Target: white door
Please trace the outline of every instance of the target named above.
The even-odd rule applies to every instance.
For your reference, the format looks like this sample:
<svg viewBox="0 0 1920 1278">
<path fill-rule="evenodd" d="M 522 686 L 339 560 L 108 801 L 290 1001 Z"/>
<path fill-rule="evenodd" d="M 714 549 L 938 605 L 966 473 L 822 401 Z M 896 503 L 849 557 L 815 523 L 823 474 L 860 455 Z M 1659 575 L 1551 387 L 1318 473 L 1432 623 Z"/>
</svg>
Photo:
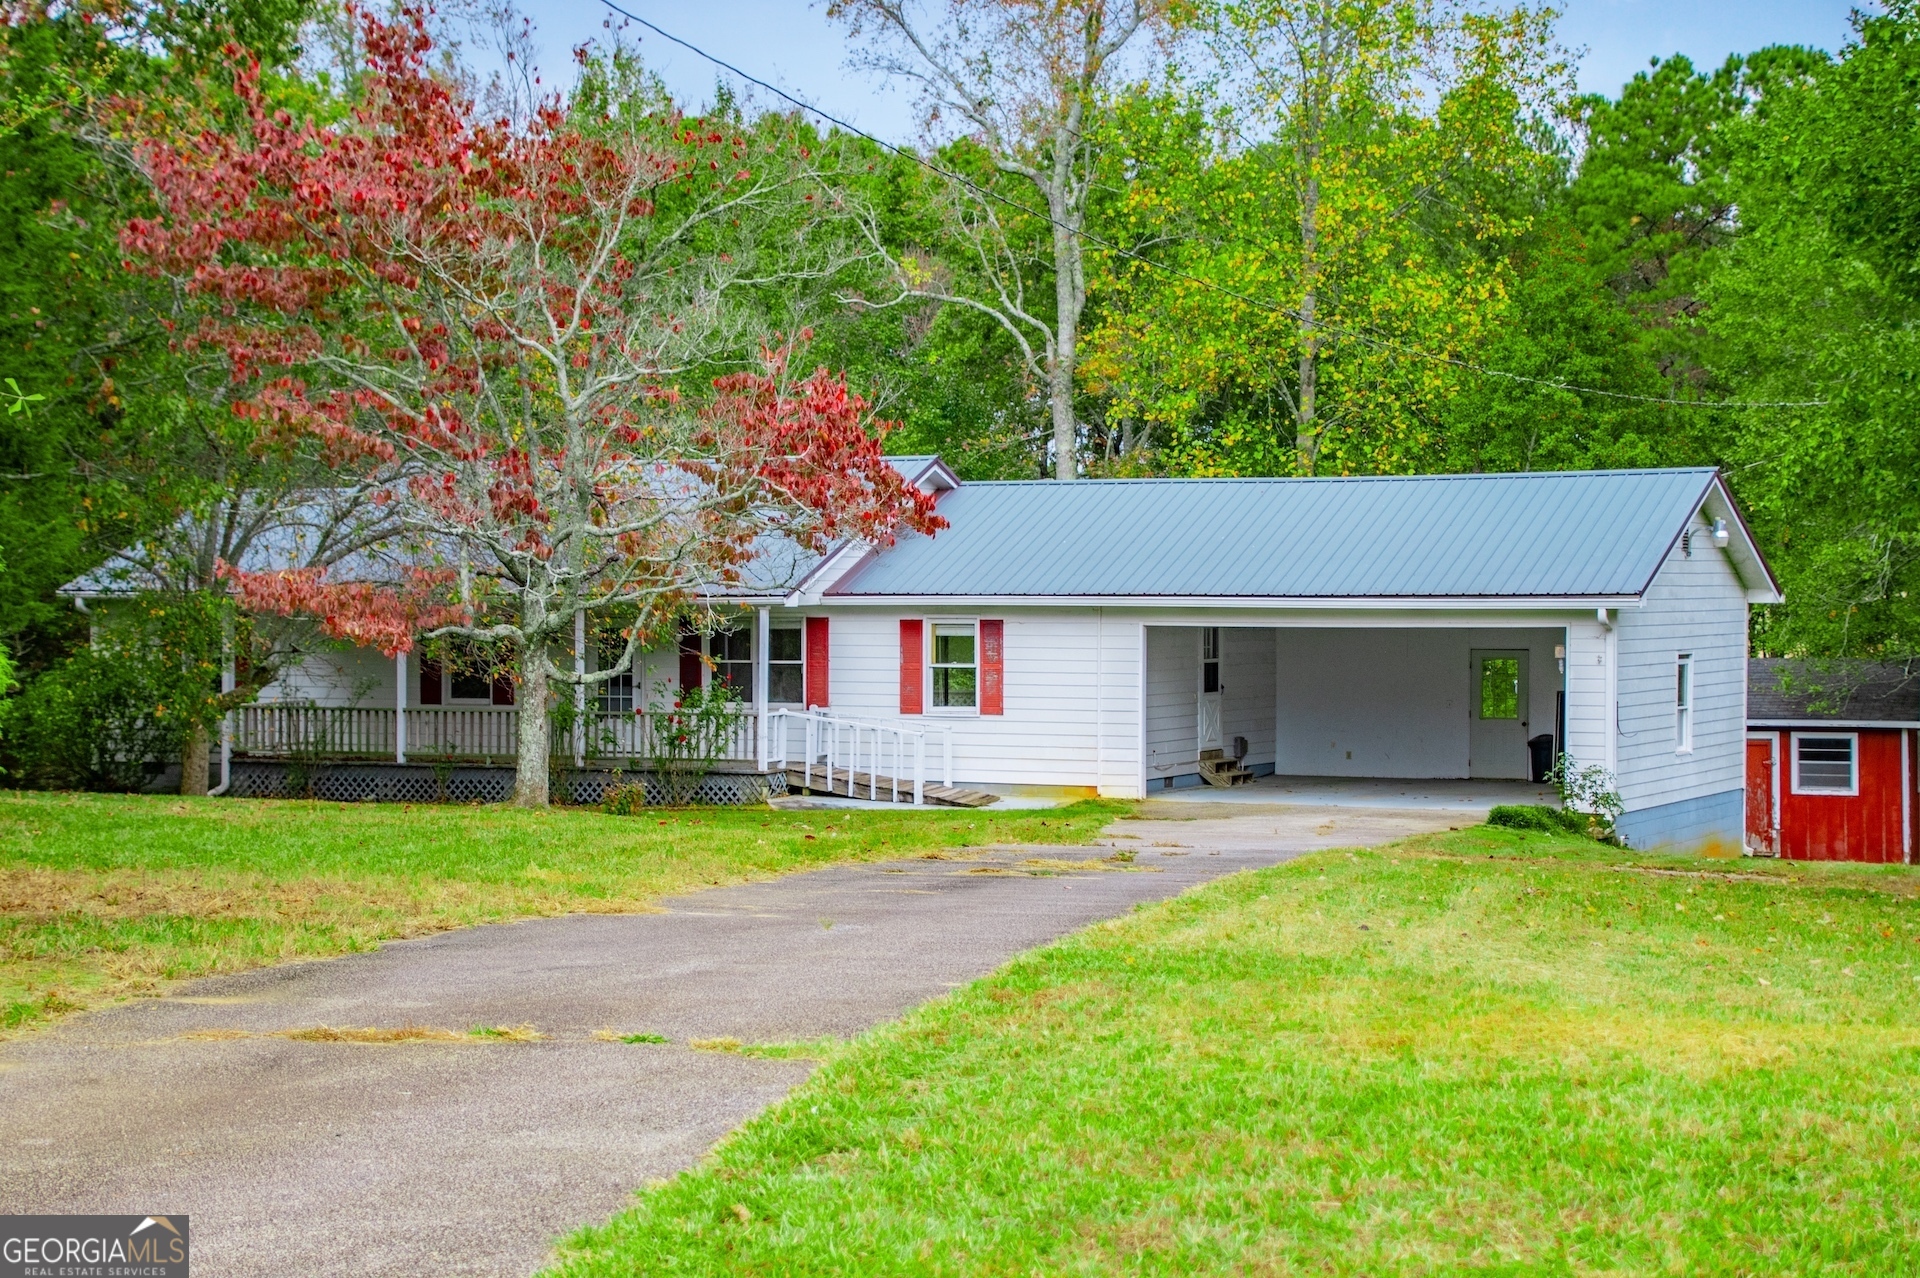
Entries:
<svg viewBox="0 0 1920 1278">
<path fill-rule="evenodd" d="M 1222 748 L 1221 702 L 1222 698 L 1220 632 L 1218 627 L 1203 627 L 1201 631 L 1201 676 L 1199 690 L 1198 742 L 1200 751 Z"/>
<path fill-rule="evenodd" d="M 1528 652 L 1524 650 L 1473 650 L 1471 654 L 1469 777 L 1526 780 L 1530 777 L 1528 699 Z"/>
</svg>

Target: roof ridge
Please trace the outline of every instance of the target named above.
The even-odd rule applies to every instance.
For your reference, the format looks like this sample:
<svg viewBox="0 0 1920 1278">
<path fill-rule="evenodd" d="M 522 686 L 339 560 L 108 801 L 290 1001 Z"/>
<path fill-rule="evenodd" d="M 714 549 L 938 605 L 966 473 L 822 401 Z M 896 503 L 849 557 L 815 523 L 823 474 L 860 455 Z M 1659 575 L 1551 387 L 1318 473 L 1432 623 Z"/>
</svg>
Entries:
<svg viewBox="0 0 1920 1278">
<path fill-rule="evenodd" d="M 1054 479 L 986 480 L 965 480 L 965 488 L 1000 487 L 1036 487 L 1070 489 L 1075 487 L 1228 484 L 1323 484 L 1377 482 L 1479 481 L 1616 476 L 1709 475 L 1718 473 L 1718 467 L 1711 466 L 1542 471 L 1441 473 L 1435 474 L 1315 476 L 1167 476 L 1083 478 L 1065 483 Z"/>
</svg>

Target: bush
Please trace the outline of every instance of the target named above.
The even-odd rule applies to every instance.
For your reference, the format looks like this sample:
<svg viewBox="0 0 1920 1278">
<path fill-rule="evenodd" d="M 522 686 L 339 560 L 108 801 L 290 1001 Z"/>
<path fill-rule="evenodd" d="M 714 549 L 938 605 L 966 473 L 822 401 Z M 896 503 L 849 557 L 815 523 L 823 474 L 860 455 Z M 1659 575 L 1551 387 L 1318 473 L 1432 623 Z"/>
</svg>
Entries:
<svg viewBox="0 0 1920 1278">
<path fill-rule="evenodd" d="M 1544 832 L 1591 836 L 1590 819 L 1586 814 L 1558 809 L 1543 805 L 1502 805 L 1491 808 L 1485 824 L 1500 827 Z"/>
</svg>

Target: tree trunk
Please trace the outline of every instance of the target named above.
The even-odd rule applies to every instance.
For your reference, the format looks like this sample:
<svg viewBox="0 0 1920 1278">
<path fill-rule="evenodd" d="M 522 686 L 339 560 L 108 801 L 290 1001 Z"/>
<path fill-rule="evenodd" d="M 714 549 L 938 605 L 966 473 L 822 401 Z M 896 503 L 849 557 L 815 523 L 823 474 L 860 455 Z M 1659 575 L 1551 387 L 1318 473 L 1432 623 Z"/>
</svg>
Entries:
<svg viewBox="0 0 1920 1278">
<path fill-rule="evenodd" d="M 518 752 L 514 804 L 524 807 L 543 807 L 549 804 L 550 726 L 547 710 L 548 679 L 543 652 L 531 650 L 522 655 L 520 678 L 515 697 L 518 714 Z"/>
<path fill-rule="evenodd" d="M 1077 457 L 1077 425 L 1074 412 L 1073 389 L 1077 334 L 1077 308 L 1070 309 L 1072 286 L 1064 267 L 1063 257 L 1069 250 L 1056 243 L 1056 262 L 1063 263 L 1056 270 L 1058 305 L 1055 358 L 1049 371 L 1049 397 L 1053 427 L 1055 455 L 1055 479 L 1072 480 L 1078 478 Z M 1056 241 L 1067 240 L 1067 233 L 1056 227 Z"/>
<path fill-rule="evenodd" d="M 209 790 L 210 750 L 211 735 L 203 725 L 195 725 L 183 746 L 182 769 L 179 792 L 182 796 L 206 796 Z"/>
<path fill-rule="evenodd" d="M 1317 176 L 1310 173 L 1302 193 L 1301 233 L 1302 247 L 1302 300 L 1300 310 L 1299 396 L 1296 429 L 1296 450 L 1302 474 L 1313 475 L 1320 443 L 1316 415 L 1317 365 L 1317 210 L 1319 191 Z"/>
</svg>

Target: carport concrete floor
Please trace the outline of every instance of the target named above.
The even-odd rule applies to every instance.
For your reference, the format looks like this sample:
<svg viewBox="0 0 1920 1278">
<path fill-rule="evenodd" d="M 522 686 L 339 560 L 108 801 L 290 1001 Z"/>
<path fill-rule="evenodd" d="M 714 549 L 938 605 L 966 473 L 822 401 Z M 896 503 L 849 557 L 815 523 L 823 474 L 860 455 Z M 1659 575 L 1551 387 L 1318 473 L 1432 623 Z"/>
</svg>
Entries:
<svg viewBox="0 0 1920 1278">
<path fill-rule="evenodd" d="M 1199 803 L 1273 804 L 1445 811 L 1480 821 L 1494 805 L 1558 804 L 1553 786 L 1513 780 L 1417 779 L 1264 776 L 1226 790 L 1206 785 L 1150 791 L 1148 805 Z"/>
<path fill-rule="evenodd" d="M 479 928 L 387 945 L 372 953 L 195 982 L 0 1046 L 0 1212 L 189 1214 L 195 1273 L 205 1278 L 251 1275 L 525 1275 L 543 1266 L 557 1237 L 618 1211 L 636 1188 L 693 1164 L 718 1138 L 802 1082 L 812 1066 L 690 1048 L 688 1040 L 730 1037 L 749 1043 L 854 1035 L 991 971 L 1017 952 L 1232 871 L 1276 864 L 1313 849 L 1366 844 L 1463 823 L 1450 808 L 1264 807 L 1228 810 L 1224 804 L 1168 813 L 1184 819 L 1118 821 L 1097 847 L 991 848 L 932 859 L 833 868 L 668 900 L 659 914 L 570 916 Z M 447 1029 L 525 1025 L 547 1035 L 539 1041 L 328 1042 L 283 1037 L 314 1026 Z M 668 1035 L 669 1044 L 622 1043 L 596 1033 Z M 1131 864 L 1108 861 L 1115 846 L 1137 850 Z"/>
</svg>

